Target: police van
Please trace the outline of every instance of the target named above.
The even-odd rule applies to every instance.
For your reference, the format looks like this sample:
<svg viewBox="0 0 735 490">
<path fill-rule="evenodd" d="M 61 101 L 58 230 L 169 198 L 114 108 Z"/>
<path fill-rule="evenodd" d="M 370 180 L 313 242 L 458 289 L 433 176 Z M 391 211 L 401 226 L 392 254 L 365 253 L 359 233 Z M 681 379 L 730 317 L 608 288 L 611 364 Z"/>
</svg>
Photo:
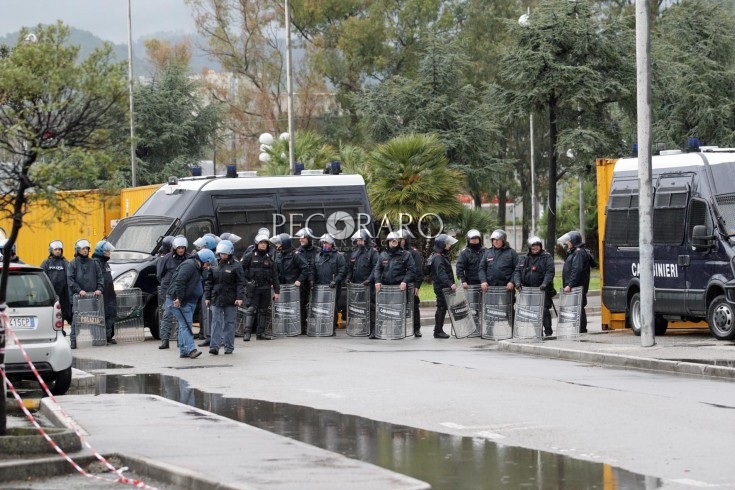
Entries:
<svg viewBox="0 0 735 490">
<path fill-rule="evenodd" d="M 312 173 L 305 170 L 302 175 L 261 177 L 252 172 L 231 173 L 227 176 L 173 178 L 150 196 L 131 217 L 121 219 L 107 238 L 116 247 L 109 262 L 117 289 L 140 288 L 145 299 L 144 322 L 155 338 L 159 338 L 156 264 L 162 239 L 168 235 L 185 235 L 190 248 L 195 240 L 207 233 L 233 233 L 243 238 L 235 244 L 235 254 L 238 258 L 253 241 L 258 229 L 264 227 L 270 230 L 272 234 L 287 233 L 293 236 L 301 227 L 311 228 L 315 240 L 328 231 L 333 235 L 339 248 L 345 250 L 351 246 L 351 236 L 359 227 L 366 227 L 372 232 L 371 213 L 364 180 L 360 175 Z"/>
<path fill-rule="evenodd" d="M 735 339 L 735 200 L 735 149 L 722 149 L 714 147 L 702 147 L 690 152 L 666 151 L 652 159 L 653 213 L 654 305 L 655 335 L 664 335 L 670 321 L 706 321 L 715 337 L 722 340 Z M 603 273 L 602 302 L 613 313 L 625 313 L 627 326 L 640 335 L 639 199 L 638 158 L 619 159 L 615 164 L 607 205 L 603 247 Z"/>
</svg>

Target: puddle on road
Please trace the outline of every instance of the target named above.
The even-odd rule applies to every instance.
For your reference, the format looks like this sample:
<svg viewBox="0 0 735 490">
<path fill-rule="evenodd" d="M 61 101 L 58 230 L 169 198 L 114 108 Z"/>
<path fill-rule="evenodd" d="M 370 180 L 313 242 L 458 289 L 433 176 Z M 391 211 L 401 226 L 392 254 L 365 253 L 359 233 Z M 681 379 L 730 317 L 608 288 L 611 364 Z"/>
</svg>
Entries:
<svg viewBox="0 0 735 490">
<path fill-rule="evenodd" d="M 213 413 L 352 458 L 371 463 L 430 483 L 434 489 L 450 489 L 455 490 L 497 488 L 622 489 L 655 489 L 661 486 L 660 479 L 632 473 L 606 464 L 589 462 L 552 453 L 502 445 L 482 438 L 463 437 L 381 422 L 361 417 L 296 405 L 248 399 L 235 399 L 190 388 L 187 382 L 176 377 L 156 374 L 142 375 L 97 375 L 95 394 L 114 394 L 123 393 L 156 395 Z"/>
</svg>

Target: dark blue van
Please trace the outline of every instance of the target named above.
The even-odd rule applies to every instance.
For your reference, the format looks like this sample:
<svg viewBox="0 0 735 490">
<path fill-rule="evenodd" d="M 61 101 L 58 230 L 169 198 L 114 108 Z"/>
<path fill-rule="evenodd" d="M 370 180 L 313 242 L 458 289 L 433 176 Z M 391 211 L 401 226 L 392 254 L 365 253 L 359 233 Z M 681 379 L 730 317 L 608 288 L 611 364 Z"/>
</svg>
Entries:
<svg viewBox="0 0 735 490">
<path fill-rule="evenodd" d="M 311 227 L 315 239 L 328 232 L 333 235 L 340 250 L 351 248 L 351 236 L 358 227 L 366 227 L 372 232 L 371 213 L 364 181 L 360 175 L 326 174 L 261 177 L 249 175 L 173 178 L 148 198 L 132 216 L 119 221 L 107 239 L 116 247 L 109 262 L 117 289 L 140 288 L 145 299 L 144 321 L 154 337 L 159 339 L 156 263 L 161 242 L 165 235 L 185 235 L 190 247 L 196 239 L 207 233 L 233 233 L 244 238 L 235 244 L 235 254 L 238 258 L 253 241 L 258 229 L 264 227 L 270 229 L 272 234 L 287 233 L 292 236 L 303 227 Z"/>
<path fill-rule="evenodd" d="M 654 301 L 655 335 L 664 335 L 670 321 L 706 321 L 715 337 L 722 340 L 735 339 L 735 242 L 732 238 L 735 234 L 735 150 L 703 147 L 695 152 L 670 151 L 652 158 L 653 214 Z M 606 227 L 604 233 L 603 278 L 602 301 L 612 313 L 626 313 L 626 325 L 640 335 L 639 230 L 639 197 L 638 158 L 629 158 L 616 161 L 606 212 Z"/>
</svg>

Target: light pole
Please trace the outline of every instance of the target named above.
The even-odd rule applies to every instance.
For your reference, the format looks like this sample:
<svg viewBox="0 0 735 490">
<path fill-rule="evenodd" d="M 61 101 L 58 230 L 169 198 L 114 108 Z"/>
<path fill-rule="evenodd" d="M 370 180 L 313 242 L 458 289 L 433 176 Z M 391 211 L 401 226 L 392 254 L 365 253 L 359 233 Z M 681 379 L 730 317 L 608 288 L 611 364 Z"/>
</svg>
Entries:
<svg viewBox="0 0 735 490">
<path fill-rule="evenodd" d="M 293 92 L 291 42 L 291 24 L 290 17 L 289 0 L 285 0 L 285 26 L 287 35 L 286 44 L 287 49 L 286 58 L 287 82 L 287 100 L 288 134 L 289 150 L 288 154 L 289 160 L 289 174 L 295 175 L 295 162 L 294 153 L 295 139 L 293 115 Z"/>
<path fill-rule="evenodd" d="M 531 192 L 531 235 L 535 235 L 536 231 L 536 207 L 535 184 L 535 172 L 534 149 L 534 138 L 533 115 L 532 109 L 529 112 L 529 124 L 530 156 Z M 520 16 L 518 21 L 521 26 L 528 26 L 530 19 L 530 8 L 529 6 L 527 13 Z"/>
<path fill-rule="evenodd" d="M 131 0 L 128 0 L 128 17 L 127 21 L 128 29 L 128 72 L 129 94 L 130 128 L 130 147 L 131 169 L 131 181 L 132 187 L 137 187 L 136 168 L 135 143 L 134 134 L 134 113 L 133 90 L 133 69 L 132 46 L 132 32 L 131 9 Z"/>
</svg>

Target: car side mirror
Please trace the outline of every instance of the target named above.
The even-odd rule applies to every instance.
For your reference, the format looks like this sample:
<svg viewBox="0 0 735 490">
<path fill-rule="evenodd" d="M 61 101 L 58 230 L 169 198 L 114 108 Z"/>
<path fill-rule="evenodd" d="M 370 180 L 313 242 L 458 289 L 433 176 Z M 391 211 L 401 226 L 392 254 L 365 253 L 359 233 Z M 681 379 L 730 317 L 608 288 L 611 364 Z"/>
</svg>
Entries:
<svg viewBox="0 0 735 490">
<path fill-rule="evenodd" d="M 706 252 L 714 247 L 714 241 L 715 237 L 712 235 L 707 235 L 707 227 L 704 225 L 694 225 L 692 233 L 692 244 L 693 248 L 697 251 L 701 251 Z"/>
</svg>

